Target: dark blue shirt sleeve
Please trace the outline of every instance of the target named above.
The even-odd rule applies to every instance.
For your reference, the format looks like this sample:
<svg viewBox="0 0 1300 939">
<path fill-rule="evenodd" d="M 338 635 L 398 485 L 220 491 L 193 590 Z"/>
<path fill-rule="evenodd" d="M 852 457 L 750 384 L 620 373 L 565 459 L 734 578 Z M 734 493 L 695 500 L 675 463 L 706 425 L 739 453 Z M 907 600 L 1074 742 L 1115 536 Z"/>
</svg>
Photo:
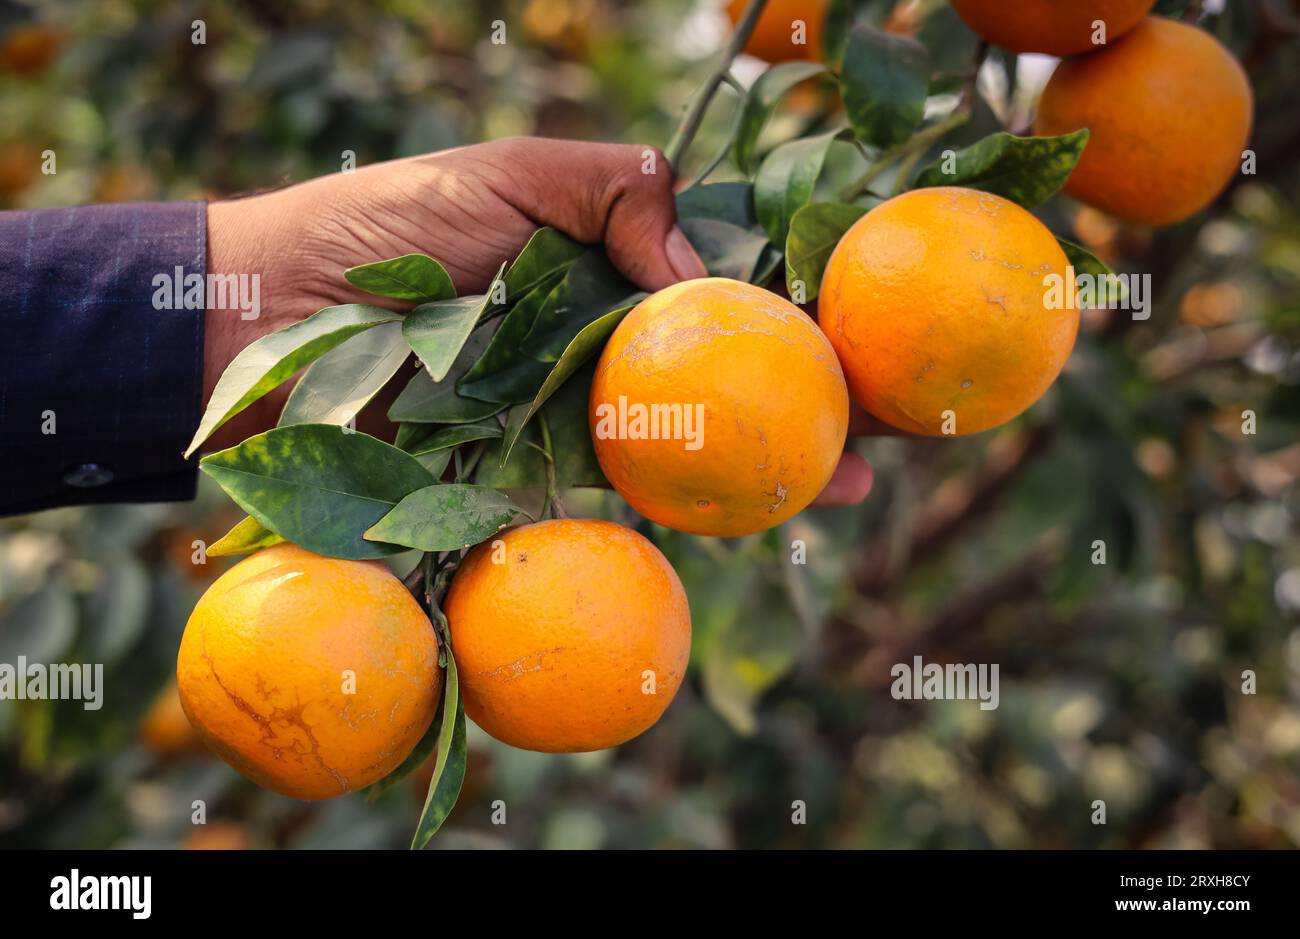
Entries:
<svg viewBox="0 0 1300 939">
<path fill-rule="evenodd" d="M 181 456 L 200 418 L 203 350 L 203 309 L 155 309 L 155 278 L 206 273 L 206 206 L 202 203 L 139 204 L 0 212 L 0 516 L 75 504 L 185 500 L 193 497 L 197 470 Z"/>
</svg>

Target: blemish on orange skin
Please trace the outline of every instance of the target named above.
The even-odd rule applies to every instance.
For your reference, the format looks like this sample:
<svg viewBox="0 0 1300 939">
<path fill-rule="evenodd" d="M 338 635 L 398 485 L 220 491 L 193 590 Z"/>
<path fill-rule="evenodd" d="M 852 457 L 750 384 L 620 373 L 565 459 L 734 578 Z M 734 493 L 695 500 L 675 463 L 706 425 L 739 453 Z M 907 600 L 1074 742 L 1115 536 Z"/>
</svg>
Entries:
<svg viewBox="0 0 1300 939">
<path fill-rule="evenodd" d="M 400 582 L 383 566 L 320 557 L 288 543 L 255 553 L 218 578 L 197 605 L 183 636 L 177 667 L 178 687 L 185 712 L 205 743 L 239 771 L 263 786 L 297 798 L 324 799 L 368 785 L 395 769 L 423 735 L 437 706 L 441 680 L 432 625 Z M 342 692 L 343 671 L 355 672 L 355 694 Z"/>
</svg>

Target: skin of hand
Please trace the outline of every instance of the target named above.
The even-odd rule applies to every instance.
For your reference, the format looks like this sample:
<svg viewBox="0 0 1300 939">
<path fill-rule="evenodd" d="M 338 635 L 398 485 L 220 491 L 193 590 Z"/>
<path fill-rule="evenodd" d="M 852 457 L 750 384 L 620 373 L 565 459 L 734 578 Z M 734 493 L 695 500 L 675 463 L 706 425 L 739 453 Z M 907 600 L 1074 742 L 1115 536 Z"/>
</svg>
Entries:
<svg viewBox="0 0 1300 939">
<path fill-rule="evenodd" d="M 612 263 L 633 282 L 649 292 L 708 273 L 676 223 L 672 172 L 662 152 L 650 147 L 530 138 L 509 138 L 340 172 L 267 193 L 208 205 L 208 271 L 214 274 L 260 274 L 260 316 L 246 321 L 237 310 L 208 310 L 205 315 L 204 402 L 233 356 L 254 340 L 305 318 L 327 305 L 376 300 L 342 280 L 343 269 L 385 258 L 420 252 L 440 260 L 460 294 L 484 293 L 501 262 L 516 256 L 539 226 L 551 226 L 584 243 L 603 243 Z M 259 401 L 222 428 L 207 447 L 219 450 L 274 425 L 288 393 L 287 384 Z M 817 504 L 850 504 L 864 499 L 873 481 L 869 463 L 848 452 Z M 382 405 L 363 412 L 360 429 L 383 435 Z M 365 426 L 370 411 L 379 413 L 376 427 Z"/>
</svg>

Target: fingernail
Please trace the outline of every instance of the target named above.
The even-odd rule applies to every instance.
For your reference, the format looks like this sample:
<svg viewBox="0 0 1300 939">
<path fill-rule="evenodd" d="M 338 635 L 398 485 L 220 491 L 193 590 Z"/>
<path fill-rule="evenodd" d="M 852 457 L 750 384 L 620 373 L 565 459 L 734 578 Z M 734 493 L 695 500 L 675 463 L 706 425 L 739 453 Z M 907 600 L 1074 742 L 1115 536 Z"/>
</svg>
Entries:
<svg viewBox="0 0 1300 939">
<path fill-rule="evenodd" d="M 709 272 L 679 227 L 674 225 L 665 241 L 665 252 L 674 272 L 680 280 L 686 280 L 707 277 Z"/>
</svg>

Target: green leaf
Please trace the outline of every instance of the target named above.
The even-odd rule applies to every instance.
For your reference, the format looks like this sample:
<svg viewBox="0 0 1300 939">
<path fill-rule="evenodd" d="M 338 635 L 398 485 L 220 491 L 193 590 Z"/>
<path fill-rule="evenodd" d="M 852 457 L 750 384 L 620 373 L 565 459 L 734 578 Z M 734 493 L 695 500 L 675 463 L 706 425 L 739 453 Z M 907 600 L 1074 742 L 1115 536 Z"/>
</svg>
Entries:
<svg viewBox="0 0 1300 939">
<path fill-rule="evenodd" d="M 416 307 L 407 314 L 403 323 L 403 333 L 407 342 L 420 358 L 434 381 L 442 381 L 447 375 L 480 318 L 492 304 L 493 289 L 500 279 L 505 267 L 503 263 L 486 294 L 425 303 Z"/>
<path fill-rule="evenodd" d="M 683 218 L 678 221 L 681 229 L 700 257 L 710 275 L 744 281 L 752 279 L 769 242 L 766 235 L 716 219 L 700 218 Z"/>
<path fill-rule="evenodd" d="M 279 419 L 280 426 L 299 423 L 349 424 L 370 401 L 397 372 L 410 355 L 411 350 L 403 338 L 401 322 L 380 325 L 333 349 L 310 366 L 292 390 Z"/>
<path fill-rule="evenodd" d="M 785 245 L 791 219 L 797 209 L 810 202 L 830 145 L 843 131 L 837 131 L 788 142 L 771 151 L 761 165 L 755 180 L 754 199 L 758 217 L 773 244 Z"/>
<path fill-rule="evenodd" d="M 746 175 L 751 174 L 754 150 L 761 132 L 773 114 L 780 99 L 795 86 L 812 77 L 825 72 L 825 66 L 816 62 L 801 62 L 795 61 L 774 65 L 758 77 L 748 91 L 741 106 L 737 135 L 733 145 L 733 157 L 738 168 Z"/>
<path fill-rule="evenodd" d="M 470 547 L 496 533 L 518 514 L 518 509 L 505 494 L 494 489 L 470 484 L 453 483 L 432 485 L 411 493 L 365 533 L 366 539 L 402 545 L 430 552 L 452 551 Z"/>
<path fill-rule="evenodd" d="M 685 190 L 676 196 L 678 218 L 705 218 L 721 220 L 743 228 L 758 228 L 758 219 L 754 208 L 752 185 L 748 182 L 733 181 L 698 185 Z"/>
<path fill-rule="evenodd" d="M 690 237 L 691 219 L 697 219 L 728 223 L 767 240 L 754 207 L 753 186 L 747 182 L 727 182 L 694 186 L 678 194 L 676 198 L 679 221 Z M 768 242 L 762 249 L 757 262 L 751 272 L 739 278 L 758 284 L 765 283 L 781 263 L 781 250 Z M 710 251 L 711 238 L 708 225 L 696 231 L 693 237 L 698 241 L 697 250 Z M 713 261 L 715 267 L 724 268 L 723 256 L 725 252 L 720 251 Z M 717 239 L 718 245 L 725 245 L 728 239 Z M 706 258 L 706 267 L 711 262 Z"/>
<path fill-rule="evenodd" d="M 796 280 L 804 283 L 804 302 L 810 302 L 818 296 L 825 268 L 834 249 L 846 231 L 868 211 L 865 207 L 846 203 L 811 203 L 800 208 L 791 219 L 785 254 L 787 288 L 794 297 Z"/>
<path fill-rule="evenodd" d="M 589 363 L 561 387 L 545 404 L 543 412 L 548 422 L 556 464 L 557 485 L 561 488 L 609 486 L 598 462 L 591 437 L 588 410 L 591 386 L 597 362 Z"/>
<path fill-rule="evenodd" d="M 225 535 L 207 549 L 207 556 L 229 556 L 250 553 L 282 542 L 284 539 L 264 526 L 250 515 L 237 524 Z"/>
<path fill-rule="evenodd" d="M 918 40 L 928 50 L 932 67 L 929 94 L 957 92 L 966 80 L 980 40 L 950 5 L 944 4 L 924 18 L 916 34 Z"/>
<path fill-rule="evenodd" d="M 547 298 L 524 342 L 524 350 L 538 361 L 556 362 L 572 340 L 584 327 L 610 312 L 636 303 L 647 295 L 629 282 L 614 268 L 600 248 L 589 248 L 569 269 L 554 292 Z"/>
<path fill-rule="evenodd" d="M 436 479 L 441 479 L 442 475 L 450 463 L 455 450 L 448 448 L 413 454 L 416 460 Z"/>
<path fill-rule="evenodd" d="M 1120 297 L 1126 300 L 1128 291 L 1126 282 L 1121 279 L 1113 279 L 1115 275 L 1108 265 L 1087 249 L 1075 243 L 1058 237 L 1057 240 L 1066 256 L 1069 263 L 1075 270 L 1076 275 L 1089 275 L 1098 282 L 1104 279 L 1115 286 L 1120 292 Z"/>
<path fill-rule="evenodd" d="M 404 256 L 354 267 L 344 271 L 344 277 L 350 284 L 375 295 L 397 299 L 427 302 L 455 297 L 456 293 L 451 277 L 439 262 L 423 254 L 409 254 Z"/>
<path fill-rule="evenodd" d="M 240 352 L 229 364 L 216 385 L 198 429 L 183 456 L 187 458 L 219 427 L 297 372 L 356 334 L 380 325 L 400 320 L 398 313 L 359 303 L 326 308 L 300 322 L 256 340 Z"/>
<path fill-rule="evenodd" d="M 751 735 L 757 730 L 756 706 L 762 695 L 788 673 L 797 661 L 804 640 L 800 625 L 788 600 L 776 587 L 757 578 L 747 584 L 743 594 L 734 598 L 737 614 L 726 619 L 716 631 L 701 656 L 700 677 L 706 699 L 740 735 Z"/>
<path fill-rule="evenodd" d="M 456 384 L 457 391 L 462 395 L 505 405 L 531 400 L 552 366 L 538 361 L 524 352 L 523 343 L 552 293 L 559 288 L 545 280 L 520 299 L 505 317 L 482 356 Z"/>
<path fill-rule="evenodd" d="M 127 653 L 144 631 L 151 602 L 150 582 L 145 567 L 127 552 L 123 556 L 106 561 L 102 571 L 102 579 L 93 592 L 89 606 L 90 623 L 86 633 L 86 649 L 90 659 L 108 665 L 114 663 Z"/>
<path fill-rule="evenodd" d="M 398 426 L 393 445 L 409 453 L 413 452 L 422 443 L 434 434 L 437 429 L 429 424 L 401 422 Z M 422 368 L 420 373 L 424 374 Z"/>
<path fill-rule="evenodd" d="M 402 551 L 402 547 L 365 540 L 361 535 L 410 493 L 437 482 L 414 457 L 375 438 L 330 425 L 306 424 L 277 428 L 248 439 L 237 446 L 203 458 L 199 465 L 247 512 L 266 528 L 286 539 L 316 553 L 347 559 L 375 558 Z"/>
<path fill-rule="evenodd" d="M 413 850 L 420 850 L 426 846 L 450 813 L 459 795 L 466 769 L 467 757 L 464 706 L 459 691 L 457 669 L 445 616 L 439 611 L 434 612 L 447 650 L 444 689 L 435 767 L 421 814 L 411 845 Z"/>
<path fill-rule="evenodd" d="M 543 227 L 535 232 L 505 274 L 507 298 L 512 302 L 517 298 L 521 298 L 544 282 L 560 274 L 579 257 L 583 254 L 586 248 L 553 228 Z"/>
<path fill-rule="evenodd" d="M 423 367 L 415 374 L 390 408 L 388 414 L 389 420 L 406 423 L 433 423 L 442 424 L 465 423 L 481 420 L 502 410 L 502 405 L 462 396 L 456 391 L 456 383 L 472 366 L 484 352 L 493 336 L 498 323 L 489 323 L 475 330 L 465 344 L 455 363 L 442 381 L 435 382 Z"/>
<path fill-rule="evenodd" d="M 840 78 L 845 108 L 856 136 L 863 142 L 881 149 L 895 147 L 908 140 L 922 120 L 929 81 L 929 58 L 925 47 L 913 38 L 887 33 L 860 21 L 850 30 Z"/>
<path fill-rule="evenodd" d="M 961 186 L 989 192 L 1011 200 L 1029 209 L 1036 207 L 1061 189 L 1081 156 L 1089 136 L 1087 128 L 1066 135 L 1049 137 L 1020 137 L 1004 132 L 995 133 L 924 168 L 916 179 L 915 188 L 942 186 Z"/>
<path fill-rule="evenodd" d="M 842 60 L 850 29 L 856 22 L 866 22 L 876 26 L 882 24 L 893 9 L 896 0 L 830 0 L 823 29 L 822 58 L 834 68 L 838 68 Z"/>
<path fill-rule="evenodd" d="M 494 419 L 478 422 L 454 425 L 439 429 L 434 434 L 410 451 L 412 455 L 419 456 L 459 446 L 463 444 L 480 440 L 499 438 L 503 433 L 501 425 Z"/>
<path fill-rule="evenodd" d="M 608 313 L 582 329 L 566 348 L 547 377 L 528 408 L 511 410 L 511 417 L 515 423 L 507 422 L 506 438 L 501 449 L 501 465 L 506 463 L 525 426 L 549 398 L 585 363 L 601 350 L 618 325 L 633 307 L 629 306 Z"/>
</svg>

